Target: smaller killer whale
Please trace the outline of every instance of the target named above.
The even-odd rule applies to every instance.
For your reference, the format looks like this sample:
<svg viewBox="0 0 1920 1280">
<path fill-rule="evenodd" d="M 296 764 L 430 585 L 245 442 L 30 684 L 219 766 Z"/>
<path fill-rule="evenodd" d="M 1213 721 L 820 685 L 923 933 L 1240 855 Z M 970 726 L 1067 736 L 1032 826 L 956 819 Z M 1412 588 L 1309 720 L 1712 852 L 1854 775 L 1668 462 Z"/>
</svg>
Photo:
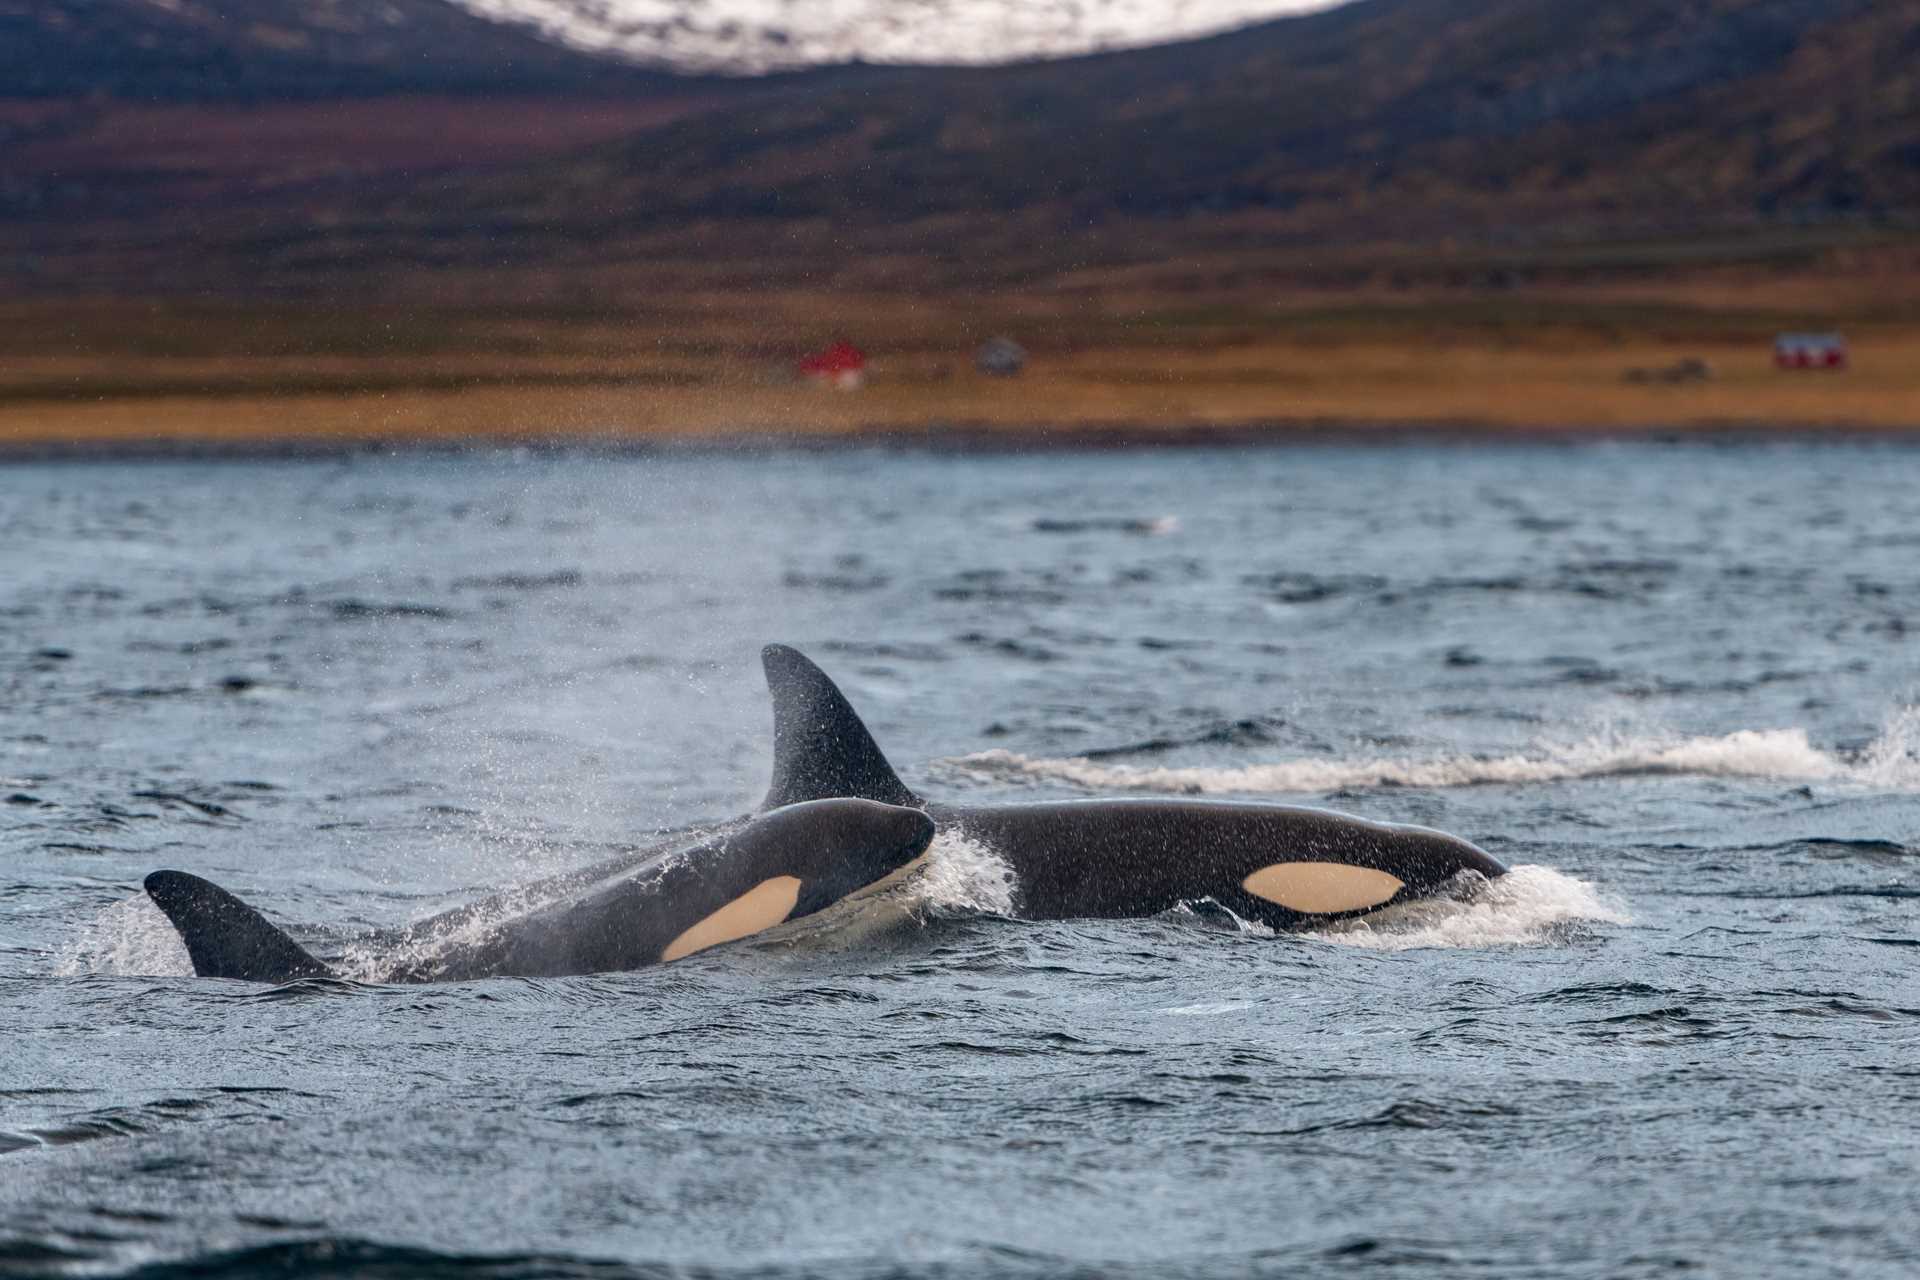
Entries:
<svg viewBox="0 0 1920 1280">
<path fill-rule="evenodd" d="M 831 798 L 778 807 L 711 841 L 595 884 L 590 890 L 407 958 L 398 958 L 378 978 L 389 983 L 455 981 L 504 976 L 545 977 L 630 970 L 675 960 L 810 915 L 849 897 L 883 889 L 926 853 L 935 833 L 935 823 L 922 811 L 852 798 Z M 234 895 L 195 875 L 163 870 L 147 876 L 144 887 L 184 940 L 197 976 L 272 982 L 337 976 L 334 970 Z"/>
<path fill-rule="evenodd" d="M 853 796 L 926 811 L 945 830 L 979 841 L 1013 870 L 1015 914 L 1030 919 L 1144 917 L 1209 898 L 1240 916 L 1280 930 L 1363 916 L 1380 909 L 1446 892 L 1465 878 L 1502 876 L 1507 867 L 1466 840 L 1427 828 L 1375 822 L 1329 811 L 1275 804 L 1151 798 L 964 806 L 929 802 L 903 785 L 844 694 L 822 670 L 794 648 L 771 644 L 761 653 L 776 714 L 773 781 L 763 807 L 775 807 L 830 795 Z"/>
</svg>

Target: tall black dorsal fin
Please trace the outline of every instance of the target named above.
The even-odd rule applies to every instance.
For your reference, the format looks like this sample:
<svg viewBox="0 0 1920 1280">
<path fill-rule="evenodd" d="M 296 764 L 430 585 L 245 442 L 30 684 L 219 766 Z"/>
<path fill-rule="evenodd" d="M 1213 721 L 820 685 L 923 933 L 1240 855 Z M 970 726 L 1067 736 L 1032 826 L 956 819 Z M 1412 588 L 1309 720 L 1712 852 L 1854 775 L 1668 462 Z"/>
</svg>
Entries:
<svg viewBox="0 0 1920 1280">
<path fill-rule="evenodd" d="M 332 976 L 331 971 L 255 910 L 231 894 L 203 879 L 178 871 L 158 871 L 145 878 L 145 888 L 151 898 L 169 918 L 186 945 L 197 975 L 282 983 L 300 978 Z"/>
<path fill-rule="evenodd" d="M 921 807 L 924 802 L 902 784 L 853 708 L 830 678 L 796 649 L 776 644 L 763 649 L 762 660 L 774 706 L 774 761 L 772 782 L 762 809 L 820 799 L 852 797 L 905 807 Z"/>
</svg>

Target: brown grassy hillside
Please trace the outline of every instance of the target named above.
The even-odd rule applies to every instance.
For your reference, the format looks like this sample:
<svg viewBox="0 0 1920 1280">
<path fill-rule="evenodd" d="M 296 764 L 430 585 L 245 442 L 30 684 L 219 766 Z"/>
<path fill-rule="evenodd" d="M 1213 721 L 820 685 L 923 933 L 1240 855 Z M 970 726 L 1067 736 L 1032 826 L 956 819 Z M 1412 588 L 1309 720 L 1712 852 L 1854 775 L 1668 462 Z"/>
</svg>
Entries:
<svg viewBox="0 0 1920 1280">
<path fill-rule="evenodd" d="M 382 91 L 144 101 L 51 95 L 0 103 L 0 439 L 706 432 L 1030 424 L 1407 423 L 1645 429 L 1798 424 L 1920 426 L 1920 0 L 1367 0 L 1349 7 L 1189 44 L 1048 64 L 990 69 L 853 68 L 749 83 L 638 78 L 616 89 Z M 1843 378 L 1795 381 L 1770 370 L 1767 345 L 1778 330 L 1835 327 L 1855 337 L 1858 367 Z M 824 400 L 790 384 L 794 356 L 844 334 L 879 358 L 868 394 Z M 1005 331 L 1035 350 L 1031 376 L 1005 385 L 972 374 L 972 346 Z M 1696 358 L 1714 378 L 1680 387 L 1627 375 Z"/>
</svg>

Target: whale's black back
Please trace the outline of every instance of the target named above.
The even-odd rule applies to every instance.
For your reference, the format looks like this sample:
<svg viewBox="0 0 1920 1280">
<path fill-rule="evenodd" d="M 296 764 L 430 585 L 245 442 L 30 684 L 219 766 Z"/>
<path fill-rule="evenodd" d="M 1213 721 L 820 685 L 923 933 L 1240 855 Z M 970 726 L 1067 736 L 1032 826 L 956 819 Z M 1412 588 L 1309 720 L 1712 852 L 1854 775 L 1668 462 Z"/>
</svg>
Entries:
<svg viewBox="0 0 1920 1280">
<path fill-rule="evenodd" d="M 1366 914 L 1383 906 L 1445 892 L 1465 873 L 1490 880 L 1506 873 L 1503 864 L 1463 840 L 1424 828 L 1378 823 L 1330 811 L 1269 803 L 1167 798 L 1138 798 L 1031 803 L 957 808 L 932 805 L 933 817 L 998 854 L 1014 874 L 1016 915 L 1030 919 L 1121 918 L 1148 916 L 1208 898 L 1241 916 L 1281 930 Z M 1323 867 L 1327 875 L 1359 870 L 1369 890 L 1335 892 L 1347 903 L 1300 909 L 1253 891 L 1257 873 L 1290 872 L 1296 876 L 1309 867 Z"/>
<path fill-rule="evenodd" d="M 449 936 L 412 938 L 382 971 L 382 980 L 397 982 L 453 981 L 506 976 L 543 977 L 630 970 L 671 961 L 815 912 L 889 878 L 926 852 L 936 832 L 933 820 L 916 808 L 839 798 L 786 807 L 757 817 L 736 830 L 576 895 L 474 928 L 456 927 Z M 198 975 L 275 982 L 330 975 L 330 970 L 259 913 L 220 887 L 184 872 L 158 871 L 146 878 L 146 889 L 184 939 Z"/>
</svg>

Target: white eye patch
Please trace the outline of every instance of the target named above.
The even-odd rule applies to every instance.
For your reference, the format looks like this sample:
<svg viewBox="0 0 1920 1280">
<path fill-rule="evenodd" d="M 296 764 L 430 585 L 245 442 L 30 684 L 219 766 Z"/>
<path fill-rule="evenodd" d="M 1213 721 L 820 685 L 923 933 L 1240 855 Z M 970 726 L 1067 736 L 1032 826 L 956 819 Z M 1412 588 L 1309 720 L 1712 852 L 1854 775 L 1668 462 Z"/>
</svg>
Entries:
<svg viewBox="0 0 1920 1280">
<path fill-rule="evenodd" d="M 1318 862 L 1292 862 L 1269 865 L 1251 874 L 1241 883 L 1245 892 L 1301 914 L 1334 914 L 1371 909 L 1387 903 L 1405 886 L 1403 881 L 1383 871 L 1334 863 Z"/>
<path fill-rule="evenodd" d="M 768 879 L 687 929 L 671 942 L 661 954 L 661 962 L 671 962 L 711 947 L 759 933 L 785 921 L 797 905 L 802 882 L 798 877 L 784 876 Z"/>
</svg>

